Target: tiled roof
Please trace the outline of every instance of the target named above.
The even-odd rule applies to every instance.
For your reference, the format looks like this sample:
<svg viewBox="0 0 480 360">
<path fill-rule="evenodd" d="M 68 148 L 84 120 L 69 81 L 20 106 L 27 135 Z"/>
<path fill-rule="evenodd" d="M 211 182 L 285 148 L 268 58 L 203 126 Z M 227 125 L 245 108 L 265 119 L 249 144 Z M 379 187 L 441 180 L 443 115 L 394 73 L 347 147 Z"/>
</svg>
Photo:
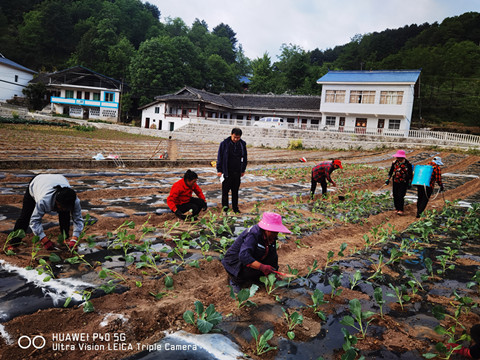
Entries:
<svg viewBox="0 0 480 360">
<path fill-rule="evenodd" d="M 299 96 L 277 95 L 234 94 L 230 93 L 215 94 L 202 90 L 197 89 L 190 87 L 185 87 L 176 93 L 172 94 L 163 95 L 155 97 L 156 102 L 163 101 L 191 101 L 204 102 L 221 106 L 228 108 L 239 109 L 286 109 L 293 110 L 297 109 L 302 110 L 318 110 L 320 106 L 320 96 Z"/>
<path fill-rule="evenodd" d="M 320 84 L 335 83 L 408 83 L 415 84 L 420 74 L 421 70 L 388 70 L 383 71 L 330 71 L 318 80 L 316 82 Z"/>
<path fill-rule="evenodd" d="M 0 64 L 3 64 L 8 66 L 14 68 L 27 72 L 34 74 L 37 72 L 21 65 L 13 61 L 8 59 L 1 56 L 0 57 Z"/>
<path fill-rule="evenodd" d="M 41 82 L 47 85 L 65 85 L 67 84 L 80 86 L 101 87 L 111 89 L 121 89 L 121 82 L 112 78 L 106 76 L 89 69 L 81 66 L 74 67 L 51 73 L 41 73 L 31 82 Z"/>
</svg>

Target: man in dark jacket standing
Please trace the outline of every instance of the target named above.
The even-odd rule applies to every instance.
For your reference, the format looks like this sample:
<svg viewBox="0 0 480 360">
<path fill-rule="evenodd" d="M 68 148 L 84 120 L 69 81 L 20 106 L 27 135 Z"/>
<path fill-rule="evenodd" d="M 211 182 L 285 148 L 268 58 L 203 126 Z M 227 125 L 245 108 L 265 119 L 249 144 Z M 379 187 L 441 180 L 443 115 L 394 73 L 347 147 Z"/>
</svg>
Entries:
<svg viewBox="0 0 480 360">
<path fill-rule="evenodd" d="M 232 210 L 236 213 L 240 213 L 238 206 L 238 193 L 242 177 L 244 176 L 247 164 L 247 151 L 246 142 L 241 140 L 242 130 L 238 128 L 234 128 L 231 133 L 231 136 L 222 141 L 219 147 L 217 159 L 217 174 L 219 177 L 223 175 L 224 178 L 222 184 L 222 208 L 225 212 L 229 209 L 228 195 L 231 190 L 232 195 Z"/>
</svg>

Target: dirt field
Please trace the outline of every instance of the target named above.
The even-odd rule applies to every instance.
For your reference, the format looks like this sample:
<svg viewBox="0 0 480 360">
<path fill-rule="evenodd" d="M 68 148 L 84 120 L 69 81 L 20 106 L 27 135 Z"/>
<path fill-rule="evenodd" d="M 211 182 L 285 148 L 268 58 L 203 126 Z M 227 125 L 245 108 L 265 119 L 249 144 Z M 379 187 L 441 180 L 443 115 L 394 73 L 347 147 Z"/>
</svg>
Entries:
<svg viewBox="0 0 480 360">
<path fill-rule="evenodd" d="M 0 253 L 0 268 L 7 269 L 7 264 L 20 268 L 38 268 L 43 258 L 51 267 L 55 279 L 78 279 L 93 286 L 80 289 L 68 307 L 64 308 L 65 296 L 54 305 L 36 306 L 17 302 L 29 297 L 5 285 L 0 291 L 1 359 L 122 359 L 140 353 L 136 346 L 130 349 L 129 344 L 155 344 L 169 332 L 184 331 L 199 334 L 199 330 L 183 320 L 185 310 L 194 310 L 194 301 L 200 301 L 206 307 L 212 303 L 224 319 L 215 328 L 238 344 L 242 352 L 255 359 L 313 358 L 338 359 L 346 353 L 342 348 L 345 342 L 338 323 L 348 312 L 350 300 L 359 298 L 363 311 L 371 310 L 369 328 L 364 337 L 354 328 L 348 329 L 359 341 L 347 348 L 368 358 L 415 359 L 428 352 L 435 353 L 434 345 L 447 339 L 434 331 L 434 326 L 456 324 L 456 339 L 468 328 L 479 321 L 479 310 L 473 305 L 462 308 L 456 322 L 451 318 L 435 321 L 431 309 L 438 304 L 452 315 L 466 297 L 478 304 L 478 287 L 458 289 L 459 282 L 442 283 L 441 279 L 454 280 L 458 271 L 442 269 L 442 260 L 433 256 L 436 272 L 429 277 L 421 288 L 405 287 L 403 304 L 391 298 L 383 309 L 383 317 L 372 295 L 373 288 L 380 287 L 394 295 L 395 281 L 405 278 L 403 261 L 419 259 L 413 250 L 388 263 L 394 248 L 404 249 L 402 239 L 413 234 L 411 224 L 435 221 L 435 232 L 422 238 L 420 248 L 438 251 L 440 242 L 459 251 L 449 263 L 463 269 L 462 278 L 472 279 L 480 262 L 480 251 L 473 240 L 478 240 L 478 230 L 470 233 L 464 240 L 468 247 L 447 242 L 457 237 L 458 223 L 448 223 L 449 216 L 440 214 L 444 208 L 465 209 L 449 203 L 459 199 L 473 205 L 480 202 L 480 156 L 430 150 L 415 150 L 408 153 L 408 159 L 415 164 L 424 164 L 434 156 L 442 156 L 445 190 L 430 200 L 425 218 L 416 219 L 415 190 L 409 190 L 410 202 L 403 217 L 396 215 L 385 181 L 393 150 L 371 152 L 289 152 L 285 150 L 249 149 L 249 157 L 292 158 L 292 162 L 279 165 L 257 165 L 248 167 L 240 192 L 240 215 L 223 215 L 219 210 L 221 190 L 213 167 L 198 167 L 199 183 L 208 200 L 209 208 L 198 221 L 178 224 L 165 203 L 171 184 L 182 176 L 187 167 L 174 169 L 50 170 L 46 172 L 65 174 L 78 193 L 84 216 L 89 215 L 92 223 L 87 226 L 79 252 L 71 253 L 60 244 L 54 252 L 61 259 L 55 263 L 44 249 L 34 254 L 30 233 L 16 254 Z M 295 233 L 278 239 L 280 271 L 288 274 L 293 268 L 299 272 L 288 287 L 281 287 L 268 294 L 263 283 L 251 299 L 257 306 L 239 306 L 231 297 L 226 274 L 219 260 L 225 250 L 227 240 L 232 240 L 245 228 L 256 223 L 263 211 L 273 211 L 283 214 L 286 225 Z M 37 171 L 0 171 L 0 245 L 2 249 L 19 212 L 26 183 Z M 308 199 L 310 168 L 319 160 L 343 158 L 344 170 L 337 170 L 332 176 L 339 186 L 324 199 L 317 194 L 314 202 Z M 269 344 L 279 348 L 258 356 L 248 327 L 253 323 L 261 334 L 270 328 L 275 332 Z M 75 341 L 63 341 L 64 348 L 55 347 L 55 334 L 83 333 L 91 337 L 86 343 L 109 346 L 82 350 Z M 17 344 L 21 335 L 42 335 L 46 340 L 45 347 L 23 349 Z M 287 340 L 288 327 L 282 308 L 290 314 L 300 312 L 304 321 L 294 328 L 295 340 Z M 314 289 L 322 289 L 326 303 L 319 307 L 327 319 L 322 319 L 311 306 Z M 57 218 L 50 215 L 45 221 L 48 235 L 54 240 L 58 234 Z M 58 153 L 85 140 L 76 139 L 68 145 L 62 140 Z M 350 285 L 355 270 L 360 270 L 362 275 L 357 285 Z M 205 145 L 206 152 L 215 159 L 216 145 Z M 106 334 L 123 336 L 121 342 L 107 341 Z M 106 294 L 99 286 L 116 284 L 112 293 Z M 146 255 L 153 256 L 153 264 L 142 266 Z M 91 342 L 93 334 L 103 333 L 104 339 Z M 88 300 L 94 311 L 88 312 L 83 300 Z M 424 266 L 419 266 L 419 274 L 429 275 Z M 177 359 L 187 358 L 183 351 L 177 351 Z M 180 145 L 186 159 L 191 153 Z M 308 164 L 297 161 L 302 156 L 307 157 Z M 345 202 L 338 199 L 339 193 L 346 197 Z"/>
</svg>

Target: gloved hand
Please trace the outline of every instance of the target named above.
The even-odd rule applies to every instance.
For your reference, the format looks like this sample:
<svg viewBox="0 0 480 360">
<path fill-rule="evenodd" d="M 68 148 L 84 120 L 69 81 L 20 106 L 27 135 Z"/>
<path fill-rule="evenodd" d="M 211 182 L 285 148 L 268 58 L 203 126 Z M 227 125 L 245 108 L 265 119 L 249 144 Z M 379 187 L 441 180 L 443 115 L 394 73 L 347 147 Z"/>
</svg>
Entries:
<svg viewBox="0 0 480 360">
<path fill-rule="evenodd" d="M 203 211 L 206 211 L 208 207 L 206 202 L 205 200 L 202 208 Z"/>
<path fill-rule="evenodd" d="M 185 220 L 186 218 L 185 214 L 184 216 L 183 213 L 178 209 L 174 212 L 176 216 L 182 220 Z"/>
<path fill-rule="evenodd" d="M 470 349 L 467 347 L 463 347 L 457 350 L 454 350 L 454 353 L 461 355 L 468 358 L 472 358 L 470 353 Z"/>
<path fill-rule="evenodd" d="M 444 192 L 444 187 L 442 184 L 440 187 L 440 192 Z"/>
<path fill-rule="evenodd" d="M 389 185 L 390 181 L 390 179 L 388 179 L 385 181 L 385 185 Z"/>
<path fill-rule="evenodd" d="M 337 184 L 334 182 L 332 182 L 332 186 L 335 187 L 337 187 Z"/>
<path fill-rule="evenodd" d="M 270 265 L 261 264 L 259 268 L 260 271 L 266 276 L 267 276 L 275 271 L 275 268 Z"/>
<path fill-rule="evenodd" d="M 66 246 L 67 246 L 70 251 L 74 249 L 76 247 L 78 239 L 77 237 L 73 236 L 69 241 L 65 241 Z"/>
<path fill-rule="evenodd" d="M 52 250 L 54 249 L 54 245 L 46 236 L 40 240 L 42 244 L 46 250 Z"/>
</svg>

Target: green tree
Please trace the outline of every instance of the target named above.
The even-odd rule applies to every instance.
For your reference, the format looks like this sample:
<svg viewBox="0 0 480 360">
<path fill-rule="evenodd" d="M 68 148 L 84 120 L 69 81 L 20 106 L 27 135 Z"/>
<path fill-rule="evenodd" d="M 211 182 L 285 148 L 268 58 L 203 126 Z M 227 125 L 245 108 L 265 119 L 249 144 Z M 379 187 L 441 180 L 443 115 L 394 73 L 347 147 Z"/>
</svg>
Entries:
<svg viewBox="0 0 480 360">
<path fill-rule="evenodd" d="M 207 71 L 208 73 L 206 90 L 216 93 L 225 92 L 235 92 L 239 91 L 239 82 L 235 75 L 235 73 L 230 66 L 223 58 L 216 54 L 212 54 L 207 60 Z"/>
<path fill-rule="evenodd" d="M 274 87 L 274 80 L 275 76 L 273 70 L 270 58 L 267 53 L 264 53 L 263 57 L 252 60 L 252 73 L 251 82 L 249 88 L 252 93 L 266 93 L 271 92 Z"/>
</svg>

